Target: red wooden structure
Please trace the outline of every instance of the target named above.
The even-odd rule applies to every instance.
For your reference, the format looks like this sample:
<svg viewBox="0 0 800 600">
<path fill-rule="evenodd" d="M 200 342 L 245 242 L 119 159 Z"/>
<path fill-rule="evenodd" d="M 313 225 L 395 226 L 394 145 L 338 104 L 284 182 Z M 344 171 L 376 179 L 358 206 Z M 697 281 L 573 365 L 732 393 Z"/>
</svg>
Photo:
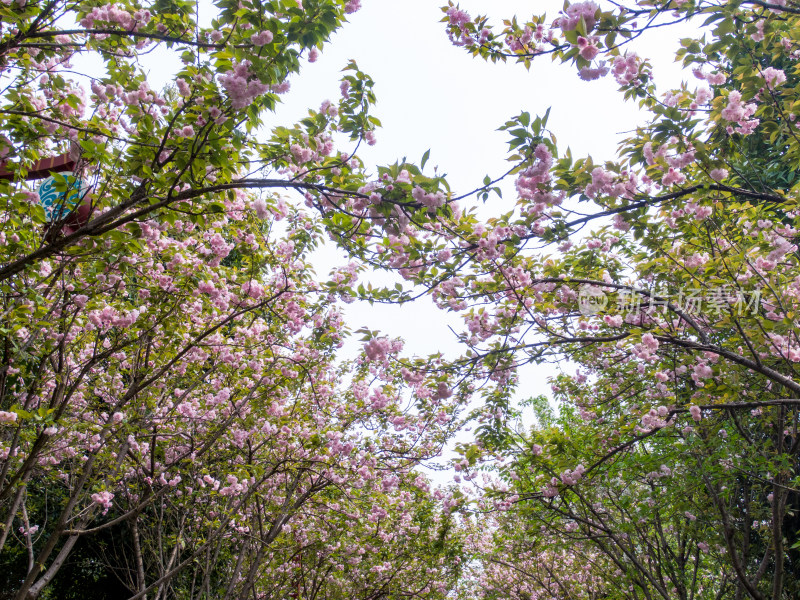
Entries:
<svg viewBox="0 0 800 600">
<path fill-rule="evenodd" d="M 70 157 L 70 152 L 53 157 L 44 158 L 35 162 L 28 172 L 25 180 L 29 181 L 44 178 L 48 176 L 52 173 L 56 173 L 68 171 L 72 171 L 76 163 L 76 159 Z M 12 180 L 18 178 L 15 171 L 8 170 L 6 162 L 0 163 L 0 180 Z"/>
</svg>

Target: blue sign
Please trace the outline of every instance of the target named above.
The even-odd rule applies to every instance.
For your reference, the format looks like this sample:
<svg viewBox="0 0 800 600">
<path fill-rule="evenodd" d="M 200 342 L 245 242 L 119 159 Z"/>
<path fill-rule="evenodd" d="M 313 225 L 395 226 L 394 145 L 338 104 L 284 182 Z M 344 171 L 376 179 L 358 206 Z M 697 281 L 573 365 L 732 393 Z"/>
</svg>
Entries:
<svg viewBox="0 0 800 600">
<path fill-rule="evenodd" d="M 40 204 L 44 210 L 47 222 L 59 221 L 68 215 L 80 204 L 89 188 L 71 172 L 63 173 L 55 174 L 43 180 L 38 189 Z M 70 179 L 74 181 L 70 184 Z"/>
</svg>

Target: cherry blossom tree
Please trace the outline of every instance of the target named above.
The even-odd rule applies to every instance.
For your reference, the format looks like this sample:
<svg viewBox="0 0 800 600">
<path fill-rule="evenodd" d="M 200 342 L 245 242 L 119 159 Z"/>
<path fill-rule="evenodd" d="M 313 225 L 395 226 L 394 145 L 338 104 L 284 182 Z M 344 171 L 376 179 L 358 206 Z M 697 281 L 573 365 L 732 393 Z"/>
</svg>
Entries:
<svg viewBox="0 0 800 600">
<path fill-rule="evenodd" d="M 798 303 L 796 69 L 797 9 L 792 3 L 641 2 L 636 5 L 568 3 L 555 18 L 508 19 L 497 29 L 488 17 L 472 17 L 454 4 L 444 8 L 449 37 L 473 56 L 493 60 L 514 60 L 533 70 L 541 54 L 568 65 L 585 81 L 614 76 L 623 96 L 649 111 L 651 119 L 622 142 L 617 160 L 601 163 L 560 153 L 543 117 L 534 119 L 525 113 L 508 122 L 518 201 L 515 211 L 484 223 L 463 219 L 452 247 L 454 276 L 433 287 L 442 307 L 464 315 L 463 339 L 471 348 L 460 367 L 497 381 L 498 389 L 476 416 L 483 424 L 477 444 L 464 449 L 463 467 L 474 484 L 479 466 L 493 465 L 499 479 L 484 485 L 483 511 L 502 511 L 497 550 L 485 552 L 487 577 L 505 563 L 501 576 L 526 582 L 528 594 L 552 594 L 558 580 L 569 581 L 557 597 L 591 593 L 580 587 L 600 574 L 599 594 L 652 598 L 788 598 L 797 595 L 797 422 Z M 508 428 L 508 392 L 516 384 L 515 367 L 528 362 L 569 360 L 570 369 L 551 383 L 562 410 L 561 419 L 523 434 Z M 633 41 L 646 39 L 648 30 L 686 21 L 700 28 L 699 37 L 680 40 L 677 56 L 686 66 L 687 80 L 677 89 L 658 92 L 651 62 L 633 52 Z M 549 566 L 553 554 L 572 548 L 600 568 L 578 564 L 566 574 Z M 514 560 L 517 547 L 527 551 L 535 566 Z"/>
<path fill-rule="evenodd" d="M 352 63 L 346 67 L 337 103 L 327 102 L 297 125 L 259 132 L 302 60 L 313 61 L 330 35 L 359 5 L 358 0 L 309 2 L 127 3 L 55 2 L 0 3 L 1 139 L 0 285 L 3 294 L 2 363 L 0 370 L 0 558 L 4 593 L 21 600 L 85 586 L 99 567 L 125 598 L 266 598 L 313 593 L 444 596 L 457 575 L 443 509 L 416 465 L 437 455 L 450 435 L 459 400 L 441 373 L 413 372 L 397 363 L 403 342 L 369 334 L 362 357 L 348 363 L 337 353 L 347 332 L 340 304 L 352 299 L 360 265 L 354 262 L 319 277 L 307 258 L 328 233 L 338 240 L 352 234 L 336 215 L 373 208 L 366 171 L 354 152 L 362 141 L 374 142 L 372 80 Z M 141 62 L 147 54 L 179 58 L 174 84 L 155 90 Z M 66 566 L 76 555 L 88 562 L 83 574 Z"/>
</svg>

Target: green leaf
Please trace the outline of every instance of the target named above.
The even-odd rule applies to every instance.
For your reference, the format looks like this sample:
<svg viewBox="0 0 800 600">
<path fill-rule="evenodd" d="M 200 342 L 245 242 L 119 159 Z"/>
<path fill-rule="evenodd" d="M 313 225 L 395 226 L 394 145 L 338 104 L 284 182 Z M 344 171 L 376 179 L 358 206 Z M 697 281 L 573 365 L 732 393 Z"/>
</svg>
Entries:
<svg viewBox="0 0 800 600">
<path fill-rule="evenodd" d="M 424 170 L 424 168 L 430 156 L 430 149 L 429 149 L 427 150 L 426 150 L 422 157 L 420 164 L 420 168 Z"/>
</svg>

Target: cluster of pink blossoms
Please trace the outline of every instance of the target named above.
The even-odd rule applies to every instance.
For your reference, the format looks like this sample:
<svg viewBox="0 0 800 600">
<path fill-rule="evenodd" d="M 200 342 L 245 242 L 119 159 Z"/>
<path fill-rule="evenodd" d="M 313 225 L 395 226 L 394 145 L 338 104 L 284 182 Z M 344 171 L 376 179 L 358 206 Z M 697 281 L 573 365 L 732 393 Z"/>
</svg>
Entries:
<svg viewBox="0 0 800 600">
<path fill-rule="evenodd" d="M 412 191 L 412 197 L 418 202 L 426 207 L 434 209 L 443 206 L 445 202 L 445 195 L 440 191 L 433 193 L 426 193 L 424 189 L 418 186 L 415 186 Z"/>
<path fill-rule="evenodd" d="M 402 343 L 398 340 L 392 340 L 384 337 L 382 338 L 374 338 L 368 341 L 364 346 L 364 350 L 368 360 L 378 362 L 387 365 L 389 360 L 387 358 L 390 353 L 399 352 L 402 348 Z"/>
<path fill-rule="evenodd" d="M 107 4 L 100 7 L 94 7 L 80 22 L 81 26 L 87 29 L 93 28 L 96 21 L 120 24 L 124 29 L 131 31 L 138 31 L 142 25 L 147 24 L 151 18 L 151 13 L 146 10 L 141 10 L 137 11 L 132 15 L 123 8 L 116 4 Z"/>
<path fill-rule="evenodd" d="M 448 30 L 448 36 L 451 42 L 457 46 L 469 46 L 473 44 L 474 40 L 470 35 L 466 26 L 472 20 L 466 11 L 454 7 L 450 7 L 446 14 L 450 24 L 454 27 L 458 34 L 454 33 L 453 29 Z"/>
<path fill-rule="evenodd" d="M 17 421 L 17 414 L 12 412 L 4 411 L 0 411 L 0 424 L 7 423 L 13 423 Z"/>
<path fill-rule="evenodd" d="M 609 70 L 604 61 L 601 61 L 598 67 L 584 67 L 579 70 L 579 77 L 585 81 L 591 81 L 596 80 L 608 74 Z"/>
<path fill-rule="evenodd" d="M 272 42 L 273 40 L 273 34 L 269 30 L 265 30 L 251 35 L 250 40 L 255 46 L 263 46 Z"/>
<path fill-rule="evenodd" d="M 560 475 L 561 482 L 565 485 L 574 485 L 578 483 L 587 469 L 580 463 L 573 471 L 568 469 Z"/>
<path fill-rule="evenodd" d="M 534 157 L 538 160 L 535 164 L 521 172 L 520 176 L 516 180 L 515 185 L 520 197 L 527 199 L 532 200 L 538 197 L 541 186 L 550 182 L 551 178 L 550 173 L 553 163 L 553 159 L 552 155 L 545 144 L 539 144 L 534 150 Z"/>
<path fill-rule="evenodd" d="M 262 285 L 255 281 L 248 281 L 243 284 L 241 288 L 241 292 L 247 296 L 257 300 L 261 299 L 265 294 L 265 289 Z"/>
<path fill-rule="evenodd" d="M 769 90 L 772 90 L 786 82 L 786 76 L 783 70 L 772 68 L 774 67 L 767 67 L 762 73 L 766 83 Z"/>
<path fill-rule="evenodd" d="M 601 167 L 595 167 L 591 173 L 592 181 L 589 185 L 586 186 L 584 193 L 590 198 L 594 198 L 602 194 L 611 194 L 614 189 L 615 174 L 607 171 Z"/>
<path fill-rule="evenodd" d="M 455 26 L 463 28 L 471 20 L 469 14 L 465 11 L 461 9 L 454 7 L 450 7 L 446 13 L 450 23 Z"/>
<path fill-rule="evenodd" d="M 595 28 L 596 20 L 596 14 L 600 7 L 595 2 L 589 1 L 584 2 L 574 3 L 566 8 L 563 15 L 554 21 L 553 25 L 561 28 L 562 31 L 571 31 L 575 29 L 582 18 L 586 27 L 586 31 L 588 32 Z"/>
<path fill-rule="evenodd" d="M 610 70 L 604 61 L 600 61 L 597 67 L 584 67 L 579 70 L 579 77 L 585 81 L 590 81 L 598 79 L 605 76 L 611 71 L 620 86 L 626 86 L 631 84 L 639 76 L 642 60 L 634 53 L 614 57 Z M 588 59 L 589 55 L 593 57 L 597 54 L 597 48 L 586 44 L 586 50 L 581 50 L 581 56 Z"/>
<path fill-rule="evenodd" d="M 599 47 L 596 45 L 598 40 L 594 35 L 588 38 L 579 35 L 576 46 L 579 50 L 579 55 L 583 58 L 590 61 L 594 59 L 599 52 Z"/>
<path fill-rule="evenodd" d="M 686 177 L 680 171 L 680 170 L 673 167 L 669 167 L 667 171 L 662 178 L 661 183 L 665 187 L 669 187 L 676 184 L 678 185 L 682 184 L 686 181 Z"/>
<path fill-rule="evenodd" d="M 727 169 L 721 168 L 717 168 L 710 171 L 709 176 L 715 181 L 719 182 L 727 178 L 729 173 Z"/>
<path fill-rule="evenodd" d="M 530 27 L 525 28 L 522 35 L 517 37 L 516 36 L 508 35 L 505 40 L 505 43 L 512 52 L 524 52 L 533 39 L 540 43 L 544 36 L 544 26 L 539 24 L 535 30 Z M 489 30 L 484 28 L 481 32 L 479 40 L 484 43 L 488 40 Z M 544 48 L 537 44 L 536 51 L 540 51 Z"/>
<path fill-rule="evenodd" d="M 634 353 L 639 359 L 647 361 L 654 360 L 657 351 L 660 345 L 659 341 L 650 333 L 645 333 L 641 339 L 641 344 L 636 344 L 634 347 Z"/>
<path fill-rule="evenodd" d="M 622 86 L 628 85 L 638 76 L 640 67 L 642 60 L 634 53 L 623 56 L 616 56 L 613 61 L 611 71 L 619 85 Z"/>
<path fill-rule="evenodd" d="M 711 85 L 723 85 L 727 80 L 726 74 L 719 72 L 715 72 L 717 73 L 712 73 L 705 76 L 706 81 Z"/>
<path fill-rule="evenodd" d="M 39 530 L 39 525 L 33 525 L 26 529 L 24 526 L 19 527 L 19 531 L 23 536 L 29 537 L 35 535 Z"/>
<path fill-rule="evenodd" d="M 292 144 L 290 147 L 290 151 L 293 157 L 296 164 L 301 165 L 310 161 L 311 161 L 314 153 L 310 148 L 301 146 L 298 144 Z"/>
<path fill-rule="evenodd" d="M 254 76 L 250 69 L 251 63 L 248 59 L 238 63 L 234 63 L 232 71 L 219 76 L 219 80 L 231 100 L 231 104 L 234 109 L 241 109 L 246 107 L 251 104 L 254 99 L 270 90 L 270 86 L 263 83 Z"/>
<path fill-rule="evenodd" d="M 726 120 L 737 124 L 736 129 L 731 124 L 727 128 L 728 134 L 738 133 L 745 135 L 752 133 L 758 125 L 760 120 L 751 118 L 756 111 L 757 107 L 755 103 L 743 104 L 741 92 L 734 90 L 728 94 L 728 104 L 721 112 L 721 116 Z"/>
<path fill-rule="evenodd" d="M 104 508 L 103 514 L 106 514 L 111 507 L 114 494 L 108 491 L 102 491 L 91 495 L 91 498 L 94 503 L 99 505 Z"/>
<path fill-rule="evenodd" d="M 90 311 L 87 316 L 88 319 L 93 326 L 99 330 L 105 330 L 113 326 L 125 328 L 129 327 L 139 318 L 140 310 L 136 309 L 123 313 L 111 306 L 107 306 L 101 310 Z"/>
<path fill-rule="evenodd" d="M 667 420 L 664 419 L 669 413 L 669 409 L 663 405 L 656 408 L 652 408 L 641 417 L 641 426 L 637 430 L 644 433 L 664 428 L 673 424 L 674 422 L 674 417 Z"/>
<path fill-rule="evenodd" d="M 713 377 L 713 369 L 709 365 L 704 362 L 700 362 L 693 367 L 693 371 L 691 377 L 695 383 L 699 387 L 704 387 L 704 383 L 700 380 L 707 379 Z"/>
</svg>

